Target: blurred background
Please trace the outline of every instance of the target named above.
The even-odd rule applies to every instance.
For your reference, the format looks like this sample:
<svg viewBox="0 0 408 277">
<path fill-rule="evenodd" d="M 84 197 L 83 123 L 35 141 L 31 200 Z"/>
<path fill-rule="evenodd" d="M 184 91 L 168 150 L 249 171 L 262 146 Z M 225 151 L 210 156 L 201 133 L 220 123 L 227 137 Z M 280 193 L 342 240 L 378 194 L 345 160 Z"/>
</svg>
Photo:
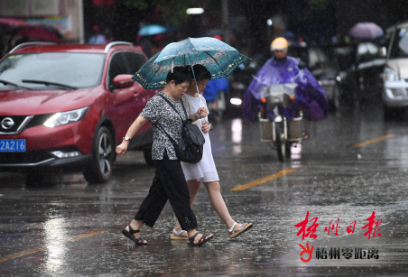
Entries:
<svg viewBox="0 0 408 277">
<path fill-rule="evenodd" d="M 191 37 L 200 37 L 205 36 L 219 38 L 252 59 L 233 73 L 228 79 L 230 87 L 224 90 L 225 95 L 206 99 L 215 103 L 214 109 L 234 113 L 234 107 L 239 114 L 241 99 L 253 76 L 270 56 L 270 44 L 273 39 L 282 36 L 290 42 L 289 55 L 303 61 L 326 91 L 329 103 L 336 109 L 342 104 L 348 105 L 365 102 L 363 98 L 372 97 L 364 92 L 380 96 L 383 85 L 384 66 L 393 31 L 398 24 L 407 19 L 408 1 L 398 0 L 391 1 L 373 0 L 265 0 L 252 1 L 240 0 L 209 0 L 205 1 L 191 0 L 180 1 L 169 0 L 0 0 L 0 56 L 4 55 L 19 43 L 34 41 L 47 41 L 57 43 L 82 44 L 106 44 L 112 41 L 128 41 L 139 47 L 147 57 L 151 57 L 169 43 Z M 372 25 L 363 30 L 359 29 L 358 23 L 368 23 Z M 371 35 L 359 36 L 359 31 L 369 31 Z"/>
<path fill-rule="evenodd" d="M 86 43 L 97 32 L 105 36 L 106 41 L 117 40 L 129 41 L 138 44 L 153 44 L 153 48 L 159 48 L 168 43 L 189 37 L 212 36 L 219 35 L 225 41 L 250 56 L 269 51 L 269 43 L 277 36 L 284 36 L 286 32 L 290 32 L 291 38 L 304 41 L 310 45 L 318 45 L 342 42 L 352 26 L 359 22 L 372 22 L 384 29 L 398 22 L 408 18 L 405 11 L 408 7 L 408 1 L 353 0 L 260 0 L 255 2 L 242 0 L 212 0 L 204 1 L 188 0 L 184 1 L 168 0 L 20 0 L 1 0 L 0 5 L 2 55 L 10 47 L 21 41 L 33 40 L 47 40 L 47 35 L 35 37 L 35 32 L 20 32 L 27 24 L 41 26 L 53 32 L 55 36 L 49 35 L 48 41 L 65 43 Z M 141 28 L 153 24 L 163 26 L 165 31 L 157 30 L 150 35 L 137 35 Z M 144 52 L 152 52 L 147 47 Z"/>
</svg>

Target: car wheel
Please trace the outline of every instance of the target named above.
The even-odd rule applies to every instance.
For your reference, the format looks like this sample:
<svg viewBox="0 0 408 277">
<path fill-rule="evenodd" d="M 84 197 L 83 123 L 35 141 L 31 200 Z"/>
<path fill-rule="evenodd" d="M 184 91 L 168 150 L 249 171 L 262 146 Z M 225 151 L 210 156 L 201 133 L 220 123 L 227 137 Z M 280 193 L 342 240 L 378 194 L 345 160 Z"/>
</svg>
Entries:
<svg viewBox="0 0 408 277">
<path fill-rule="evenodd" d="M 112 174 L 112 166 L 114 158 L 114 145 L 111 133 L 106 127 L 101 127 L 97 132 L 96 139 L 94 140 L 94 144 L 92 148 L 92 161 L 90 165 L 86 167 L 83 173 L 86 180 L 90 183 L 104 183 L 108 181 Z"/>
<path fill-rule="evenodd" d="M 284 134 L 283 133 L 283 123 L 275 123 L 275 129 L 276 139 L 275 143 L 277 150 L 278 158 L 280 162 L 283 162 L 289 157 L 286 155 L 287 145 Z"/>
<path fill-rule="evenodd" d="M 152 145 L 148 145 L 148 146 L 143 147 L 143 154 L 145 161 L 148 166 L 154 166 L 154 160 L 152 158 Z"/>
<path fill-rule="evenodd" d="M 291 156 L 291 144 L 288 142 L 286 142 L 285 147 L 285 154 L 287 158 L 290 158 Z"/>
</svg>

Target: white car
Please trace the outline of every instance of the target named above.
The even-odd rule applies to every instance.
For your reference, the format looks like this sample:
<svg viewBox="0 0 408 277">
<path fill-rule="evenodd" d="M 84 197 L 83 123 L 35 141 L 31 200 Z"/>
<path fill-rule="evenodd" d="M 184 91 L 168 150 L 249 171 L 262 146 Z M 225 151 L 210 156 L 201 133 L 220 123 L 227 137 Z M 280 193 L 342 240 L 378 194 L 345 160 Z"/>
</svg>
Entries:
<svg viewBox="0 0 408 277">
<path fill-rule="evenodd" d="M 408 20 L 407 22 L 401 23 L 394 26 L 388 30 L 391 34 L 391 38 L 388 50 L 386 62 L 383 74 L 384 82 L 384 87 L 382 95 L 384 110 L 384 117 L 388 118 L 395 114 L 396 110 L 408 107 Z"/>
</svg>

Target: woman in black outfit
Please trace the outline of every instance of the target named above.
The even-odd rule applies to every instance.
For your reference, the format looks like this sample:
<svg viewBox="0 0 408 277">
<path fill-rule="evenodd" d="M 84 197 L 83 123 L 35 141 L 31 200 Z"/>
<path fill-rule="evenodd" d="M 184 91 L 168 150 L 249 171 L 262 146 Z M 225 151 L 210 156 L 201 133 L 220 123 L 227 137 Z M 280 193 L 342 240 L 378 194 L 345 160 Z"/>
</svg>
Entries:
<svg viewBox="0 0 408 277">
<path fill-rule="evenodd" d="M 174 147 L 168 136 L 161 128 L 157 127 L 157 123 L 171 136 L 177 141 L 181 139 L 182 122 L 186 120 L 181 100 L 181 98 L 186 92 L 190 84 L 191 78 L 191 73 L 187 67 L 175 67 L 172 73 L 167 74 L 166 85 L 163 90 L 158 93 L 148 101 L 142 112 L 130 127 L 127 132 L 121 144 L 117 146 L 116 153 L 121 156 L 126 152 L 130 140 L 145 123 L 152 121 L 153 137 L 152 157 L 155 161 L 156 172 L 149 193 L 141 205 L 133 221 L 121 231 L 124 235 L 139 245 L 148 243 L 140 237 L 140 229 L 143 224 L 153 227 L 168 199 L 180 223 L 182 228 L 187 231 L 190 243 L 194 245 L 200 246 L 213 238 L 212 234 L 207 236 L 200 234 L 195 230 L 197 227 L 196 217 L 190 207 L 189 190 L 179 161 L 176 156 Z M 207 116 L 207 110 L 201 107 L 197 113 L 190 116 L 191 121 Z M 178 110 L 177 114 L 163 98 L 164 96 Z"/>
</svg>

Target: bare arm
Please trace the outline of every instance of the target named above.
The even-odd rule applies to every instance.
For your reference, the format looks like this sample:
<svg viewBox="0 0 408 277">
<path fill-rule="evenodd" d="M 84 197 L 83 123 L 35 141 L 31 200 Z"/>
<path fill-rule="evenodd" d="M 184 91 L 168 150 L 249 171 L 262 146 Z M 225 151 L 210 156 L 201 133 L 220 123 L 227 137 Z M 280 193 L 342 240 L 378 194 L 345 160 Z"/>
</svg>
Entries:
<svg viewBox="0 0 408 277">
<path fill-rule="evenodd" d="M 145 124 L 149 121 L 147 119 L 139 115 L 129 128 L 125 136 L 128 137 L 132 138 L 144 124 Z M 116 147 L 116 153 L 120 156 L 122 156 L 127 150 L 127 146 L 128 148 L 129 141 L 123 140 L 121 144 Z"/>
<path fill-rule="evenodd" d="M 193 122 L 199 119 L 206 117 L 208 114 L 208 112 L 206 108 L 202 107 L 198 109 L 196 113 L 190 115 L 189 117 L 192 121 Z"/>
<path fill-rule="evenodd" d="M 193 114 L 189 115 L 189 117 L 192 121 L 193 122 L 199 119 L 196 115 L 197 114 Z"/>
<path fill-rule="evenodd" d="M 189 115 L 189 119 L 193 122 L 194 122 L 199 119 L 204 118 L 208 115 L 208 112 L 207 107 L 204 100 L 205 107 L 202 107 L 198 109 L 195 113 Z M 190 104 L 188 98 L 187 98 L 184 96 L 183 95 L 182 101 L 187 108 L 188 112 L 193 112 Z M 200 97 L 203 99 L 205 99 L 201 96 L 198 97 Z"/>
</svg>

